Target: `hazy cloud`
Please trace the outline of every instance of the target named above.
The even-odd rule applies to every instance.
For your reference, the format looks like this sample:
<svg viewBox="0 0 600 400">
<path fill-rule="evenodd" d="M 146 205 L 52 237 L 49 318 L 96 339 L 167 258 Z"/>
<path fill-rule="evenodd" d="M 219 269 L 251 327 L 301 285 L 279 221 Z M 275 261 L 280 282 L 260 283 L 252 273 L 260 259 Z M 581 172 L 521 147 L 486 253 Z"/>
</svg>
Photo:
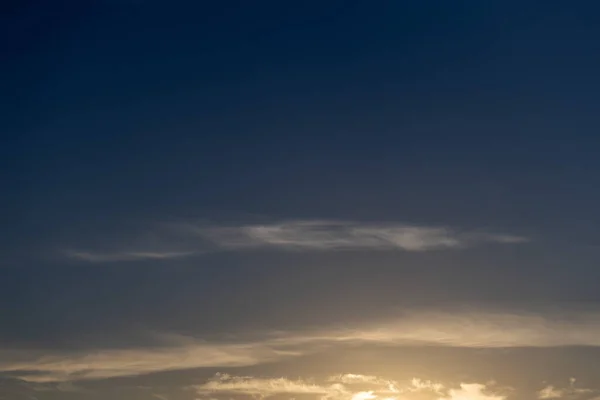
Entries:
<svg viewBox="0 0 600 400">
<path fill-rule="evenodd" d="M 391 380 L 384 379 L 376 376 L 371 375 L 351 374 L 342 374 L 331 376 L 329 379 L 330 382 L 337 382 L 350 385 L 358 384 L 362 384 L 373 385 L 385 388 L 385 390 L 391 393 L 398 393 L 397 383 Z"/>
<path fill-rule="evenodd" d="M 90 262 L 106 262 L 129 261 L 154 260 L 159 260 L 181 258 L 190 256 L 195 254 L 195 251 L 179 252 L 136 252 L 132 251 L 128 252 L 100 252 L 78 251 L 66 251 L 65 254 L 70 258 Z"/>
<path fill-rule="evenodd" d="M 175 259 L 216 251 L 235 251 L 258 248 L 272 248 L 303 251 L 378 250 L 399 250 L 417 252 L 445 249 L 454 249 L 465 248 L 485 243 L 498 243 L 503 244 L 528 242 L 527 238 L 519 236 L 481 232 L 465 232 L 450 228 L 391 223 L 368 223 L 341 221 L 311 220 L 285 221 L 267 224 L 221 226 L 217 225 L 171 224 L 162 226 L 151 235 L 152 241 L 144 246 L 137 246 L 133 248 L 162 249 L 142 251 L 125 248 L 117 251 L 79 250 L 68 250 L 63 252 L 68 258 L 89 262 L 112 262 Z M 144 242 L 144 238 L 131 238 L 130 241 L 135 243 Z"/>
<path fill-rule="evenodd" d="M 406 251 L 424 251 L 448 248 L 461 248 L 487 242 L 504 243 L 520 243 L 528 240 L 524 237 L 489 233 L 461 232 L 445 227 L 436 227 L 399 224 L 385 224 L 336 221 L 307 220 L 303 221 L 286 221 L 270 224 L 254 225 L 205 227 L 201 226 L 187 226 L 190 230 L 221 247 L 228 249 L 240 249 L 258 247 L 276 247 L 303 250 L 324 250 L 369 249 L 373 250 L 400 249 Z"/>
<path fill-rule="evenodd" d="M 443 400 L 504 400 L 506 396 L 498 394 L 492 394 L 485 385 L 477 383 L 461 383 L 457 389 L 445 389 L 441 383 L 422 380 L 417 378 L 404 385 L 400 385 L 396 382 L 379 377 L 350 374 L 338 375 L 328 378 L 329 384 L 320 384 L 313 381 L 300 380 L 290 380 L 286 378 L 270 378 L 236 377 L 226 374 L 218 374 L 215 378 L 201 385 L 192 386 L 201 395 L 238 394 L 261 398 L 282 394 L 312 394 L 321 399 L 344 400 L 369 400 L 373 399 L 388 400 L 397 400 L 407 398 L 403 395 L 417 391 L 428 391 L 432 399 Z M 360 384 L 364 386 L 360 389 L 353 389 L 352 384 Z M 395 387 L 394 391 L 390 394 L 388 387 L 390 383 Z"/>
<path fill-rule="evenodd" d="M 271 361 L 294 354 L 278 350 L 263 343 L 213 344 L 202 342 L 190 342 L 177 346 L 135 349 L 113 349 L 89 350 L 82 354 L 38 354 L 32 354 L 26 350 L 0 352 L 0 371 L 9 372 L 23 380 L 31 382 L 54 382 L 90 379 L 98 379 L 145 374 L 154 372 L 209 367 L 231 367 L 248 366 Z"/>
<path fill-rule="evenodd" d="M 563 396 L 564 392 L 561 390 L 557 389 L 553 386 L 552 385 L 548 385 L 539 391 L 537 397 L 540 399 L 555 399 L 560 398 Z"/>
<path fill-rule="evenodd" d="M 439 312 L 412 312 L 394 320 L 371 325 L 362 329 L 346 329 L 321 332 L 321 338 L 334 342 L 367 342 L 404 345 L 419 344 L 433 344 L 449 346 L 484 348 L 521 347 L 594 346 L 600 346 L 600 313 L 554 315 L 472 312 L 443 313 Z"/>
<path fill-rule="evenodd" d="M 413 312 L 386 322 L 366 324 L 356 328 L 343 328 L 317 329 L 310 331 L 265 333 L 261 340 L 247 341 L 241 340 L 237 343 L 212 343 L 195 339 L 172 340 L 169 346 L 129 349 L 93 349 L 81 354 L 18 350 L 0 352 L 0 372 L 8 372 L 26 381 L 43 382 L 94 379 L 145 374 L 153 372 L 208 367 L 231 367 L 250 366 L 313 353 L 333 346 L 383 344 L 395 346 L 431 345 L 479 348 L 581 346 L 600 346 L 600 319 L 597 314 L 570 314 L 566 317 L 528 314 L 458 312 L 454 313 L 428 312 Z M 343 374 L 329 380 L 342 384 L 362 384 L 375 385 L 380 392 L 395 393 L 397 388 L 394 382 L 367 375 Z M 410 386 L 415 390 L 427 390 L 441 392 L 444 388 L 430 381 L 414 380 Z M 540 391 L 540 398 L 550 399 L 557 391 L 552 388 Z M 227 380 L 221 387 L 239 387 L 241 381 Z M 582 389 L 570 387 L 571 393 L 579 393 Z M 474 391 L 473 387 L 462 389 Z M 287 383 L 282 381 L 277 388 Z M 243 380 L 245 386 L 251 384 Z"/>
<path fill-rule="evenodd" d="M 437 393 L 441 393 L 444 388 L 444 386 L 440 383 L 433 382 L 429 380 L 424 380 L 417 378 L 413 378 L 411 381 L 411 386 L 408 390 L 413 391 L 429 390 Z"/>
<path fill-rule="evenodd" d="M 567 387 L 558 388 L 553 385 L 548 385 L 543 388 L 537 392 L 537 398 L 546 400 L 566 398 L 564 399 L 575 399 L 582 398 L 584 395 L 587 399 L 591 395 L 595 393 L 597 395 L 593 389 L 576 387 L 576 378 L 569 378 L 569 386 Z"/>
<path fill-rule="evenodd" d="M 502 400 L 506 399 L 506 395 L 497 394 L 493 394 L 486 390 L 486 386 L 482 384 L 476 383 L 461 383 L 459 389 L 450 389 L 447 396 L 439 399 L 440 400 Z"/>
<path fill-rule="evenodd" d="M 319 396 L 324 399 L 350 397 L 351 393 L 342 385 L 338 383 L 327 385 L 320 385 L 302 380 L 290 380 L 286 378 L 275 378 L 265 379 L 249 377 L 236 377 L 226 374 L 218 374 L 215 378 L 201 385 L 192 386 L 199 394 L 212 393 L 230 393 L 244 394 L 259 397 L 267 397 L 279 394 L 314 394 Z"/>
</svg>

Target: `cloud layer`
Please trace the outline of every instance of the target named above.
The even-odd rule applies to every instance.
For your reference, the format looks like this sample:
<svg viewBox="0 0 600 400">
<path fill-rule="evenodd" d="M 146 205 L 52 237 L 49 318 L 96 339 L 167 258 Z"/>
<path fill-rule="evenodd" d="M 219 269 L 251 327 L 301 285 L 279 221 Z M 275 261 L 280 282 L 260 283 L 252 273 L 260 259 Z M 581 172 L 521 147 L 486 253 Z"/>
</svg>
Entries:
<svg viewBox="0 0 600 400">
<path fill-rule="evenodd" d="M 387 322 L 368 324 L 362 327 L 321 329 L 299 332 L 265 333 L 260 340 L 246 341 L 241 339 L 236 343 L 205 342 L 197 339 L 183 338 L 167 346 L 127 349 L 92 349 L 82 353 L 63 353 L 20 350 L 0 351 L 0 372 L 9 372 L 20 379 L 37 382 L 66 381 L 140 375 L 154 372 L 208 367 L 230 367 L 251 366 L 314 353 L 327 348 L 349 345 L 375 345 L 402 346 L 429 345 L 478 348 L 585 346 L 600 346 L 600 313 L 571 314 L 567 317 L 501 313 L 466 313 L 414 312 Z M 346 375 L 338 380 L 343 383 L 384 383 L 362 376 Z M 557 391 L 548 390 L 539 395 L 546 398 Z"/>
</svg>

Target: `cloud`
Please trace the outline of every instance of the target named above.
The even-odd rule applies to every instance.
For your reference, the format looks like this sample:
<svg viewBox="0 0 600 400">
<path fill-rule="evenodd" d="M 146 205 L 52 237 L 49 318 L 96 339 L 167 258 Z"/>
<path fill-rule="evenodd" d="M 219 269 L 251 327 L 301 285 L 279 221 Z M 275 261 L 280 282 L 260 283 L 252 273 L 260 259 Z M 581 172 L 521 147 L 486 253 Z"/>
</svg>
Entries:
<svg viewBox="0 0 600 400">
<path fill-rule="evenodd" d="M 316 395 L 323 400 L 332 399 L 357 400 L 369 400 L 378 398 L 383 394 L 390 394 L 389 385 L 394 385 L 394 393 L 399 393 L 395 382 L 378 377 L 352 374 L 343 374 L 330 377 L 327 384 L 319 384 L 301 379 L 291 380 L 283 377 L 275 378 L 233 377 L 227 374 L 218 374 L 215 378 L 201 385 L 192 386 L 200 394 L 241 394 L 263 398 L 281 394 L 309 394 Z M 367 385 L 369 390 L 352 390 L 348 385 L 355 384 Z M 391 397 L 385 397 L 389 400 L 396 399 Z"/>
<path fill-rule="evenodd" d="M 552 385 L 548 385 L 543 388 L 537 392 L 537 398 L 545 400 L 558 399 L 564 398 L 569 399 L 574 399 L 579 398 L 583 395 L 588 395 L 594 393 L 595 391 L 591 389 L 587 388 L 581 388 L 575 387 L 576 382 L 576 378 L 570 378 L 568 387 L 561 388 L 557 388 Z"/>
<path fill-rule="evenodd" d="M 146 374 L 155 372 L 210 367 L 232 367 L 249 366 L 272 361 L 295 354 L 263 343 L 215 344 L 194 341 L 176 346 L 133 349 L 111 349 L 89 350 L 84 353 L 66 354 L 33 354 L 27 351 L 10 351 L 0 352 L 0 371 L 30 382 L 55 382 L 92 379 L 99 379 Z"/>
<path fill-rule="evenodd" d="M 274 247 L 301 250 L 337 250 L 360 249 L 378 250 L 395 249 L 415 252 L 442 249 L 469 247 L 481 243 L 520 243 L 528 241 L 524 237 L 489 233 L 461 232 L 445 227 L 435 227 L 400 224 L 380 224 L 338 221 L 307 220 L 309 221 L 285 221 L 271 224 L 255 225 L 204 227 L 186 226 L 189 230 L 225 249 L 243 249 L 259 247 Z"/>
<path fill-rule="evenodd" d="M 331 376 L 329 379 L 329 381 L 339 382 L 347 384 L 364 383 L 373 383 L 378 384 L 387 383 L 387 380 L 383 380 L 377 376 L 369 375 L 353 374 L 347 373 L 349 374 L 343 374 Z"/>
<path fill-rule="evenodd" d="M 68 258 L 89 262 L 112 262 L 171 259 L 187 257 L 217 251 L 236 251 L 260 248 L 271 248 L 301 251 L 382 250 L 400 250 L 412 252 L 466 248 L 485 243 L 507 244 L 528 242 L 527 238 L 519 236 L 481 232 L 463 232 L 446 227 L 438 227 L 391 223 L 385 224 L 342 221 L 310 220 L 284 221 L 269 224 L 237 225 L 224 226 L 218 225 L 172 224 L 162 226 L 150 235 L 146 232 L 138 237 L 128 238 L 128 242 L 136 243 L 135 250 L 126 247 L 115 251 L 81 250 L 68 250 L 63 252 Z M 139 251 L 140 248 L 153 250 Z"/>
<path fill-rule="evenodd" d="M 388 392 L 397 394 L 398 390 L 396 382 L 371 375 L 351 374 L 341 374 L 332 376 L 328 380 L 331 382 L 336 382 L 353 385 L 354 384 L 365 384 L 378 386 L 385 387 Z"/>
<path fill-rule="evenodd" d="M 405 399 L 404 394 L 408 394 L 418 391 L 427 391 L 438 400 L 504 400 L 506 396 L 498 394 L 491 394 L 485 385 L 477 383 L 461 383 L 457 389 L 445 389 L 443 384 L 415 378 L 405 385 L 401 385 L 394 381 L 379 377 L 350 374 L 336 375 L 327 380 L 328 384 L 321 384 L 300 379 L 292 380 L 283 377 L 277 378 L 235 377 L 228 374 L 218 374 L 215 378 L 203 384 L 191 386 L 200 395 L 218 396 L 220 394 L 233 394 L 264 398 L 284 394 L 310 394 L 315 395 L 321 399 L 340 400 L 392 400 Z M 390 397 L 387 387 L 391 382 L 395 388 L 394 394 Z M 358 390 L 352 388 L 353 383 L 367 386 Z"/>
<path fill-rule="evenodd" d="M 82 353 L 63 353 L 21 350 L 0 351 L 0 371 L 27 381 L 38 382 L 56 382 L 140 375 L 154 372 L 211 367 L 232 367 L 251 366 L 310 354 L 334 347 L 342 348 L 347 345 L 362 345 L 413 346 L 430 345 L 476 348 L 543 347 L 574 346 L 600 346 L 600 314 L 569 314 L 568 318 L 555 315 L 460 312 L 451 313 L 415 311 L 381 323 L 372 323 L 354 328 L 336 328 L 307 330 L 300 332 L 268 332 L 252 342 L 241 339 L 236 343 L 207 342 L 196 339 L 175 340 L 171 338 L 168 346 L 126 349 L 92 349 Z M 348 385 L 362 384 L 375 386 L 379 392 L 391 394 L 398 392 L 394 382 L 367 375 L 345 374 L 330 378 L 330 382 Z M 441 392 L 444 388 L 428 381 L 416 380 L 410 383 L 413 390 L 428 390 Z M 583 390 L 570 387 L 573 393 Z M 227 384 L 239 383 L 228 380 Z"/>
<path fill-rule="evenodd" d="M 349 374 L 340 374 L 329 377 L 328 382 L 335 382 L 352 386 L 367 387 L 374 389 L 380 394 L 396 395 L 396 394 L 400 393 L 397 382 L 372 375 Z M 365 400 L 370 399 L 375 397 L 369 397 L 374 393 L 371 389 L 370 391 L 362 391 L 360 396 L 366 396 Z M 388 400 L 392 400 L 391 396 Z"/>
<path fill-rule="evenodd" d="M 129 261 L 156 260 L 174 259 L 186 257 L 194 255 L 196 252 L 192 251 L 182 252 L 137 252 L 133 251 L 125 252 L 99 252 L 77 251 L 66 251 L 65 254 L 70 258 L 90 262 L 106 262 Z"/>
<path fill-rule="evenodd" d="M 378 343 L 392 345 L 434 345 L 479 348 L 530 347 L 587 346 L 600 346 L 600 313 L 556 315 L 548 315 L 520 313 L 460 312 L 450 313 L 422 311 L 407 313 L 396 319 L 370 325 L 360 329 L 345 329 L 322 331 L 313 340 L 319 339 L 332 342 Z M 307 340 L 309 337 L 298 337 L 297 340 Z"/>
<path fill-rule="evenodd" d="M 441 383 L 436 383 L 429 380 L 424 380 L 417 378 L 413 378 L 411 381 L 411 386 L 409 390 L 414 391 L 429 390 L 437 393 L 441 393 L 444 387 Z"/>
<path fill-rule="evenodd" d="M 204 394 L 209 393 L 214 394 L 219 393 L 238 394 L 242 394 L 259 397 L 267 397 L 279 394 L 311 394 L 320 395 L 321 398 L 326 399 L 345 397 L 349 397 L 350 393 L 343 385 L 336 383 L 329 385 L 320 385 L 302 380 L 290 380 L 286 378 L 275 378 L 265 379 L 249 377 L 233 377 L 227 374 L 218 374 L 215 378 L 201 385 L 196 385 L 192 387 L 200 394 Z"/>
<path fill-rule="evenodd" d="M 351 400 L 369 400 L 374 399 L 378 397 L 379 396 L 375 395 L 373 391 L 362 391 L 356 393 L 352 395 Z"/>
<path fill-rule="evenodd" d="M 540 399 L 554 399 L 561 398 L 564 394 L 563 390 L 556 389 L 553 385 L 548 385 L 542 389 L 538 392 L 537 397 Z"/>
<path fill-rule="evenodd" d="M 491 394 L 486 391 L 486 386 L 482 384 L 474 383 L 460 383 L 460 389 L 450 389 L 447 396 L 439 399 L 440 400 L 502 400 L 506 399 L 506 396 L 498 394 Z"/>
</svg>

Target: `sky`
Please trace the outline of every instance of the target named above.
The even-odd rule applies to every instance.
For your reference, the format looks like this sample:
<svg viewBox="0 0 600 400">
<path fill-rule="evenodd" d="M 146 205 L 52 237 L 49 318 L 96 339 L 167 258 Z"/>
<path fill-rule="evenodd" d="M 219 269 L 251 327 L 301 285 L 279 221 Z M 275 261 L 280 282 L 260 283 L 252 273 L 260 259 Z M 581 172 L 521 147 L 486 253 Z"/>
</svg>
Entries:
<svg viewBox="0 0 600 400">
<path fill-rule="evenodd" d="M 600 84 L 600 8 L 594 1 L 462 1 L 320 0 L 286 1 L 30 0 L 9 2 L 1 14 L 3 43 L 0 65 L 3 93 L 0 163 L 0 400 L 600 400 L 600 215 L 600 120 L 598 115 Z"/>
</svg>

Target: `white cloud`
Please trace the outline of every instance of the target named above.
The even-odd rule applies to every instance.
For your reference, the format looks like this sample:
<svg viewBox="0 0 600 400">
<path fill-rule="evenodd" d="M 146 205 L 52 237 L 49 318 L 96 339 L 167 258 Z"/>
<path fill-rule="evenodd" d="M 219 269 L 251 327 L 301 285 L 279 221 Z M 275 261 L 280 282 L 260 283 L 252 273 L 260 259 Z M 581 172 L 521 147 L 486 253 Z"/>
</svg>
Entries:
<svg viewBox="0 0 600 400">
<path fill-rule="evenodd" d="M 447 397 L 442 397 L 438 400 L 503 400 L 507 398 L 504 395 L 487 393 L 485 385 L 476 383 L 460 383 L 460 389 L 449 389 Z"/>
<path fill-rule="evenodd" d="M 370 400 L 379 398 L 390 393 L 390 385 L 393 381 L 377 377 L 354 374 L 343 374 L 330 377 L 325 385 L 300 379 L 292 380 L 283 377 L 277 378 L 235 377 L 227 374 L 218 374 L 215 378 L 201 385 L 192 386 L 200 394 L 209 394 L 214 395 L 219 393 L 234 394 L 242 394 L 262 398 L 282 394 L 312 394 L 324 400 Z M 366 390 L 352 390 L 351 386 L 356 384 L 367 385 Z M 400 393 L 399 389 L 393 386 L 393 393 Z M 395 400 L 395 397 L 385 397 L 389 400 Z"/>
<path fill-rule="evenodd" d="M 579 398 L 583 395 L 588 395 L 594 393 L 595 391 L 591 389 L 587 388 L 581 388 L 575 387 L 576 379 L 571 377 L 569 380 L 569 386 L 565 388 L 558 388 L 552 385 L 548 385 L 543 388 L 537 392 L 537 398 L 544 400 L 558 399 L 562 398 L 573 399 Z"/>
<path fill-rule="evenodd" d="M 201 226 L 187 226 L 188 230 L 193 232 L 223 248 L 230 249 L 239 249 L 259 247 L 276 247 L 301 250 L 325 250 L 368 249 L 375 250 L 398 249 L 415 252 L 442 249 L 467 247 L 485 242 L 506 243 L 518 243 L 527 241 L 527 239 L 519 236 L 461 232 L 445 227 L 436 227 L 401 224 L 384 224 L 335 221 L 307 220 L 309 221 L 285 221 L 271 224 L 255 225 L 205 227 Z"/>
<path fill-rule="evenodd" d="M 328 382 L 333 384 L 322 384 L 304 380 L 290 380 L 286 378 L 270 378 L 236 377 L 226 374 L 219 374 L 214 378 L 203 384 L 191 387 L 200 395 L 238 394 L 261 398 L 265 398 L 282 394 L 312 394 L 322 399 L 339 400 L 392 400 L 405 399 L 404 394 L 409 394 L 416 391 L 427 391 L 438 400 L 504 400 L 506 396 L 498 394 L 491 394 L 485 385 L 477 383 L 461 383 L 458 389 L 444 389 L 444 384 L 415 378 L 404 386 L 394 383 L 397 387 L 394 394 L 391 398 L 382 383 L 394 382 L 380 377 L 350 374 L 338 375 L 329 378 Z M 353 389 L 351 385 L 360 383 L 368 386 L 359 390 Z"/>
<path fill-rule="evenodd" d="M 553 385 L 548 385 L 539 391 L 537 397 L 540 399 L 554 399 L 561 398 L 564 394 L 563 390 L 556 389 Z"/>
<path fill-rule="evenodd" d="M 329 377 L 328 381 L 333 382 L 337 382 L 350 385 L 372 385 L 378 387 L 379 392 L 396 393 L 400 392 L 399 391 L 397 386 L 397 382 L 390 380 L 384 379 L 376 376 L 370 375 L 353 374 L 347 373 L 349 374 L 344 374 L 336 375 Z"/>
<path fill-rule="evenodd" d="M 341 382 L 346 384 L 363 383 L 373 383 L 378 384 L 383 383 L 387 383 L 388 381 L 382 379 L 376 376 L 371 375 L 367 375 L 355 374 L 348 373 L 346 374 L 334 375 L 329 378 L 329 381 Z"/>
<path fill-rule="evenodd" d="M 378 397 L 379 396 L 375 395 L 373 391 L 362 391 L 356 393 L 352 395 L 351 400 L 369 400 L 374 399 Z"/>
<path fill-rule="evenodd" d="M 337 383 L 329 385 L 320 385 L 302 380 L 292 380 L 285 378 L 271 378 L 265 379 L 250 377 L 236 377 L 226 374 L 218 374 L 215 379 L 210 380 L 202 385 L 196 385 L 192 387 L 200 394 L 233 393 L 250 395 L 260 397 L 267 397 L 279 394 L 311 394 L 318 395 L 324 399 L 347 397 L 352 394 L 342 385 Z"/>
<path fill-rule="evenodd" d="M 413 378 L 411 381 L 411 387 L 408 389 L 411 391 L 416 391 L 427 390 L 432 391 L 437 393 L 441 393 L 444 388 L 444 386 L 440 383 L 433 382 L 429 380 L 424 380 L 417 378 Z"/>
</svg>

